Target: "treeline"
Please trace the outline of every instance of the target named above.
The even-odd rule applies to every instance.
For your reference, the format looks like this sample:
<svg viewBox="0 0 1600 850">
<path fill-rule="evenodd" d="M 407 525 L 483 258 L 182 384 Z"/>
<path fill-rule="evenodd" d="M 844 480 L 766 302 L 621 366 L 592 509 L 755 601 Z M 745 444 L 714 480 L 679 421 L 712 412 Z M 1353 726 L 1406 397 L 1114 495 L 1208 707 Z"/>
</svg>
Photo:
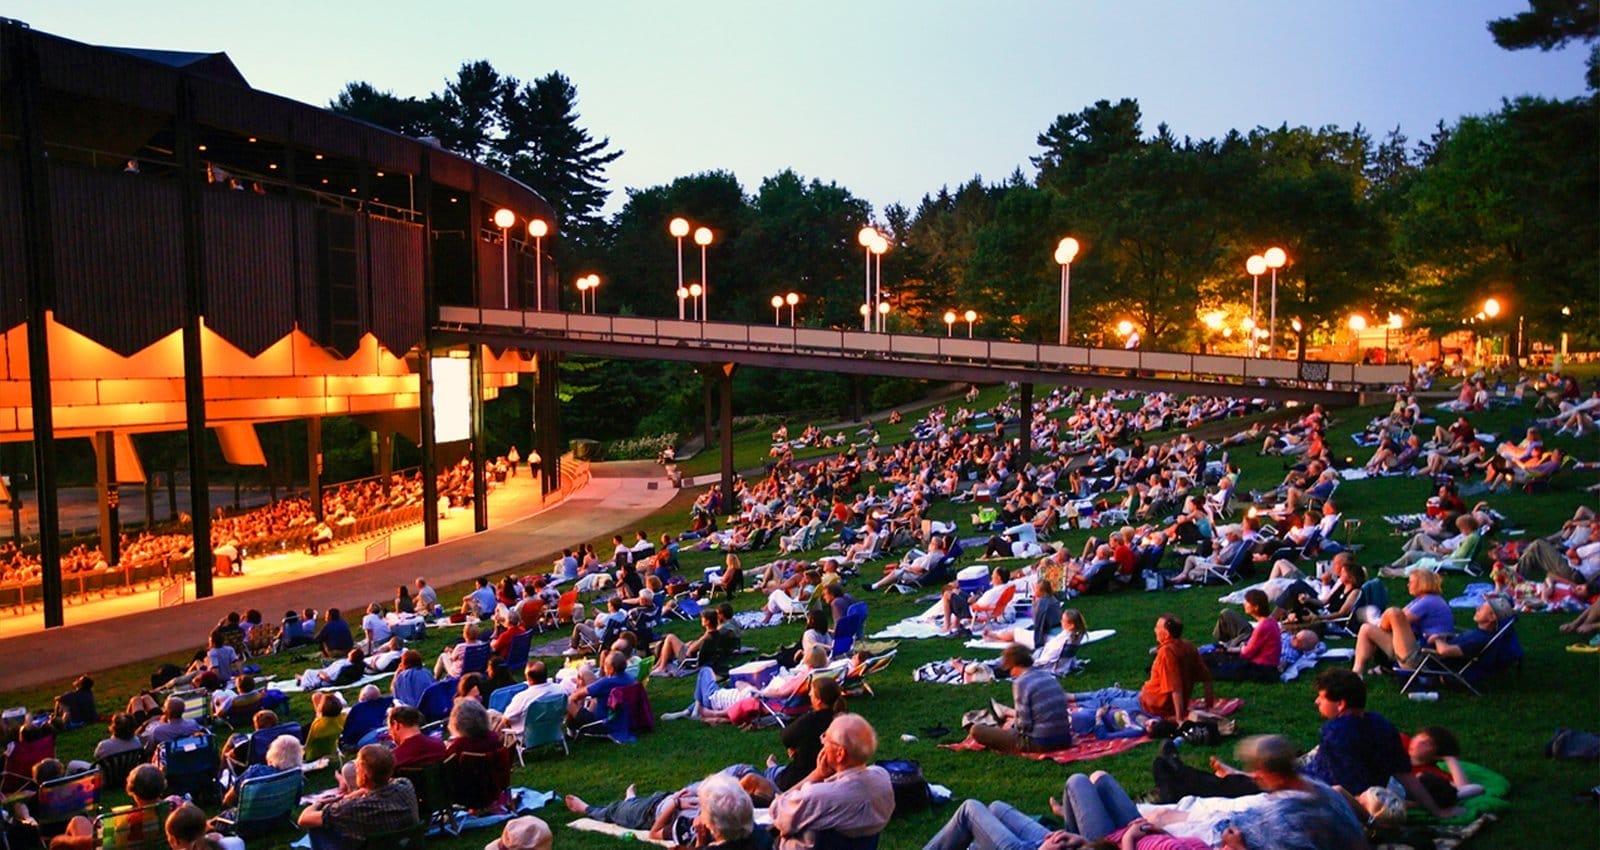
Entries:
<svg viewBox="0 0 1600 850">
<path fill-rule="evenodd" d="M 796 320 L 807 327 L 860 327 L 864 254 L 856 232 L 871 223 L 889 240 L 881 271 L 890 331 L 943 335 L 945 310 L 975 311 L 979 336 L 1055 341 L 1061 272 L 1051 255 L 1059 238 L 1071 235 L 1083 246 L 1071 267 L 1073 342 L 1118 345 L 1116 325 L 1131 322 L 1148 347 L 1194 350 L 1238 340 L 1252 300 L 1245 258 L 1277 245 L 1289 256 L 1278 278 L 1278 345 L 1286 350 L 1335 335 L 1354 311 L 1378 321 L 1398 312 L 1408 327 L 1446 333 L 1473 319 L 1491 295 L 1505 305 L 1498 330 L 1548 342 L 1567 331 L 1577 347 L 1600 344 L 1600 112 L 1592 95 L 1565 101 L 1521 97 L 1413 140 L 1397 129 L 1375 136 L 1363 127 L 1261 127 L 1208 139 L 1179 138 L 1163 123 L 1150 130 L 1136 100 L 1103 100 L 1055 119 L 1037 136 L 1036 176 L 1017 171 L 997 183 L 978 178 L 927 193 L 913 210 L 896 204 L 878 210 L 837 183 L 784 170 L 749 188 L 725 171 L 688 175 L 661 186 L 629 188 L 622 208 L 605 218 L 605 166 L 622 153 L 580 127 L 575 86 L 558 73 L 525 85 L 480 62 L 465 65 L 443 91 L 422 99 L 397 97 L 365 83 L 350 83 L 333 107 L 414 135 L 432 135 L 447 147 L 501 168 L 544 194 L 562 215 L 562 237 L 553 248 L 565 279 L 599 273 L 602 312 L 654 316 L 677 315 L 677 245 L 666 229 L 675 216 L 710 228 L 708 316 L 717 321 L 772 322 L 771 296 L 799 293 Z M 565 418 L 582 435 L 603 438 L 693 429 L 700 413 L 700 379 L 677 363 L 578 363 L 569 366 Z M 856 389 L 841 377 L 747 372 L 735 381 L 738 412 L 843 409 Z M 903 384 L 877 381 L 864 391 L 883 402 L 917 390 Z M 701 281 L 699 250 L 689 238 L 684 245 L 685 280 Z M 577 291 L 564 285 L 564 307 L 577 309 Z"/>
</svg>

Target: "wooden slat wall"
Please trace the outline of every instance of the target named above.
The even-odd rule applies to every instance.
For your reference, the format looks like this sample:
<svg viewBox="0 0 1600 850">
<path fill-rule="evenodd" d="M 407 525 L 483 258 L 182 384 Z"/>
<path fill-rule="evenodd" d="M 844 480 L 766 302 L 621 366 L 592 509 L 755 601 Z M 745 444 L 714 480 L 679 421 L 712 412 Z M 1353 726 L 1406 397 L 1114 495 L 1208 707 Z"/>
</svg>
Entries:
<svg viewBox="0 0 1600 850">
<path fill-rule="evenodd" d="M 421 340 L 426 322 L 421 258 L 422 226 L 385 219 L 370 219 L 368 225 L 371 254 L 371 329 L 380 343 L 393 354 L 402 355 Z"/>
<path fill-rule="evenodd" d="M 24 247 L 25 241 L 22 219 L 21 190 L 17 161 L 11 155 L 0 156 L 0 331 L 7 330 L 26 320 L 26 291 Z"/>
<path fill-rule="evenodd" d="M 170 181 L 56 165 L 49 168 L 57 282 L 58 320 L 122 354 L 133 354 L 181 326 L 183 297 L 182 276 L 182 225 L 178 184 Z"/>
<path fill-rule="evenodd" d="M 286 249 L 292 237 L 290 201 L 279 197 L 259 197 L 247 192 L 215 190 L 207 191 L 204 236 L 206 247 L 207 325 L 252 357 L 261 352 L 292 330 L 294 319 L 294 267 L 292 251 Z"/>
</svg>

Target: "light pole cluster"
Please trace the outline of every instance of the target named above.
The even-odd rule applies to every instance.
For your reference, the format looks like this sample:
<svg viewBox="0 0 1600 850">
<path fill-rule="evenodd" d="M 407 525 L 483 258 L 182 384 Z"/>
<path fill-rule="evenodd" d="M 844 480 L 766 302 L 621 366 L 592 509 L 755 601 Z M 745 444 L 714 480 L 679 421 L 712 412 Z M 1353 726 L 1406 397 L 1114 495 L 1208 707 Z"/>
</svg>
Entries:
<svg viewBox="0 0 1600 850">
<path fill-rule="evenodd" d="M 684 316 L 686 300 L 692 302 L 693 307 L 692 318 L 697 321 L 701 320 L 700 314 L 704 289 L 700 283 L 693 283 L 686 287 L 679 286 L 676 293 L 679 304 L 679 315 L 681 320 Z"/>
<path fill-rule="evenodd" d="M 947 336 L 953 336 L 953 327 L 958 318 L 958 314 L 953 310 L 948 310 L 943 314 L 943 319 L 947 326 Z M 959 317 L 965 319 L 968 326 L 968 337 L 970 340 L 973 336 L 973 324 L 978 316 L 975 310 L 968 309 Z"/>
<path fill-rule="evenodd" d="M 773 295 L 770 302 L 775 311 L 774 322 L 775 327 L 780 326 L 781 322 L 781 310 L 786 304 L 789 308 L 789 323 L 791 327 L 795 327 L 795 308 L 801 297 L 795 292 L 791 292 L 786 295 Z"/>
<path fill-rule="evenodd" d="M 508 208 L 498 208 L 491 218 L 496 227 L 500 228 L 502 240 L 503 307 L 507 309 L 511 308 L 509 294 L 509 231 L 516 223 L 516 213 Z M 527 225 L 528 235 L 535 240 L 536 272 L 536 309 L 543 311 L 542 296 L 542 238 L 549 234 L 549 223 L 539 218 L 531 218 Z"/>
<path fill-rule="evenodd" d="M 677 241 L 677 282 L 676 293 L 678 300 L 680 321 L 685 318 L 685 301 L 692 296 L 697 302 L 697 317 L 699 321 L 705 321 L 706 306 L 703 299 L 709 290 L 709 277 L 707 267 L 707 248 L 713 241 L 713 234 L 709 227 L 702 226 L 693 228 L 693 240 L 701 249 L 701 282 L 685 287 L 683 279 L 683 239 L 691 233 L 691 223 L 682 217 L 674 217 L 669 223 L 669 233 Z"/>
<path fill-rule="evenodd" d="M 592 273 L 577 279 L 576 286 L 580 295 L 580 313 L 597 312 L 597 290 L 601 283 L 600 275 Z"/>
<path fill-rule="evenodd" d="M 1259 300 L 1259 276 L 1271 270 L 1271 288 L 1269 322 L 1267 333 L 1269 348 L 1269 356 L 1274 356 L 1276 349 L 1276 300 L 1277 270 L 1287 264 L 1287 256 L 1283 249 L 1276 247 L 1270 247 L 1261 255 L 1253 255 L 1246 260 L 1246 272 L 1252 276 L 1252 299 L 1249 330 L 1251 331 L 1251 356 L 1259 356 L 1259 348 L 1256 341 L 1259 324 L 1258 304 Z"/>
<path fill-rule="evenodd" d="M 875 319 L 879 333 L 883 330 L 889 306 L 883 299 L 881 288 L 881 257 L 889 248 L 887 239 L 874 228 L 869 225 L 862 228 L 858 233 L 858 243 L 864 248 L 865 272 L 864 302 L 860 309 L 863 320 L 863 332 L 873 332 Z M 873 257 L 877 257 L 877 280 L 874 286 Z"/>
</svg>

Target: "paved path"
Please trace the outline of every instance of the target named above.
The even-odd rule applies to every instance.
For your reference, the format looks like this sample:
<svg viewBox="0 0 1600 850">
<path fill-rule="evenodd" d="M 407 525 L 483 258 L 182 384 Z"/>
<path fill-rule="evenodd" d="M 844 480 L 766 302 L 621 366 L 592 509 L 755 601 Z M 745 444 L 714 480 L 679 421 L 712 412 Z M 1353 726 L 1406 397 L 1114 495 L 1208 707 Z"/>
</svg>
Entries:
<svg viewBox="0 0 1600 850">
<path fill-rule="evenodd" d="M 373 600 L 392 600 L 397 586 L 423 576 L 438 588 L 483 575 L 501 575 L 526 562 L 551 560 L 563 547 L 627 529 L 671 500 L 676 493 L 653 463 L 594 464 L 590 483 L 563 502 L 539 512 L 537 492 L 525 476 L 490 495 L 491 529 L 481 534 L 471 534 L 471 511 L 457 511 L 441 523 L 441 544 L 423 549 L 421 524 L 392 535 L 394 556 L 363 565 L 363 543 L 345 545 L 314 558 L 303 553 L 248 558 L 245 577 L 217 579 L 215 597 L 157 611 L 154 592 L 117 595 L 69 606 L 66 627 L 45 632 L 39 611 L 0 614 L 0 692 L 71 678 L 81 673 L 140 661 L 199 647 L 209 627 L 231 611 L 253 606 L 275 622 L 285 610 L 302 607 L 360 609 Z M 521 518 L 495 526 L 495 514 L 521 512 Z"/>
</svg>

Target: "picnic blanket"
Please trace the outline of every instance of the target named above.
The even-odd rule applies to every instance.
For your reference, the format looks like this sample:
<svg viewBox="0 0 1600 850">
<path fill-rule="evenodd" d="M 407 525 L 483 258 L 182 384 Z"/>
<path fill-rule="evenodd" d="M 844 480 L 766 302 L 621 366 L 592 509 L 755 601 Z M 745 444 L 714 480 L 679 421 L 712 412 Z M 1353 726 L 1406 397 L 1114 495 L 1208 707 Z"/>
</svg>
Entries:
<svg viewBox="0 0 1600 850">
<path fill-rule="evenodd" d="M 340 691 L 352 688 L 359 688 L 369 684 L 375 684 L 383 681 L 393 676 L 393 671 L 370 674 L 347 684 L 331 685 L 310 689 L 320 691 Z M 267 687 L 276 689 L 286 693 L 303 693 L 308 690 L 301 683 L 297 677 L 279 682 L 268 682 Z"/>
<path fill-rule="evenodd" d="M 1033 760 L 1051 760 L 1061 765 L 1118 754 L 1154 740 L 1147 736 L 1132 738 L 1104 740 L 1091 738 L 1081 739 L 1069 747 L 1053 751 L 1015 754 Z M 1205 710 L 1220 716 L 1230 716 L 1244 705 L 1244 698 L 1219 699 Z M 962 751 L 979 751 L 988 749 L 970 738 L 953 744 L 940 744 L 941 748 Z"/>
<path fill-rule="evenodd" d="M 1009 642 L 990 641 L 975 637 L 964 644 L 967 648 L 981 649 L 1004 650 Z M 1088 631 L 1077 646 L 1081 646 L 1100 641 L 1115 635 L 1117 630 L 1111 629 L 1102 629 Z M 1016 630 L 1031 630 L 1032 618 L 1021 618 L 1013 625 Z"/>
<path fill-rule="evenodd" d="M 1350 661 L 1354 656 L 1354 650 L 1350 648 L 1328 648 L 1325 643 L 1319 642 L 1313 650 L 1302 654 L 1292 662 L 1286 665 L 1280 673 L 1280 680 L 1284 682 L 1293 681 L 1302 673 L 1312 668 L 1322 661 L 1337 660 Z"/>
<path fill-rule="evenodd" d="M 582 817 L 570 822 L 567 826 L 576 830 L 606 834 L 622 840 L 635 840 L 641 842 L 646 842 L 666 847 L 672 847 L 676 845 L 675 841 L 663 839 L 654 839 L 650 837 L 648 830 L 631 830 L 618 825 L 586 817 Z"/>
<path fill-rule="evenodd" d="M 779 625 L 784 622 L 783 617 L 775 615 L 770 621 L 763 622 L 765 615 L 763 610 L 737 612 L 734 621 L 744 630 L 756 629 Z"/>
<path fill-rule="evenodd" d="M 1486 600 L 1487 596 L 1496 592 L 1493 584 L 1489 582 L 1474 582 L 1467 585 L 1463 590 L 1462 594 L 1449 600 L 1448 605 L 1452 608 L 1457 608 L 1474 610 L 1482 605 Z"/>
<path fill-rule="evenodd" d="M 1067 748 L 1044 752 L 1016 753 L 1022 757 L 1038 761 L 1049 760 L 1061 764 L 1066 764 L 1120 754 L 1152 740 L 1147 735 L 1142 737 L 1107 740 L 1088 738 L 1077 742 Z M 969 738 L 953 744 L 941 744 L 939 748 L 961 751 L 982 751 L 988 749 Z"/>
<path fill-rule="evenodd" d="M 941 631 L 940 626 L 943 618 L 942 599 L 934 601 L 928 610 L 891 625 L 869 636 L 873 638 L 883 640 L 920 639 L 951 636 Z M 1015 611 L 1019 600 L 1015 600 L 1008 611 Z"/>
</svg>

